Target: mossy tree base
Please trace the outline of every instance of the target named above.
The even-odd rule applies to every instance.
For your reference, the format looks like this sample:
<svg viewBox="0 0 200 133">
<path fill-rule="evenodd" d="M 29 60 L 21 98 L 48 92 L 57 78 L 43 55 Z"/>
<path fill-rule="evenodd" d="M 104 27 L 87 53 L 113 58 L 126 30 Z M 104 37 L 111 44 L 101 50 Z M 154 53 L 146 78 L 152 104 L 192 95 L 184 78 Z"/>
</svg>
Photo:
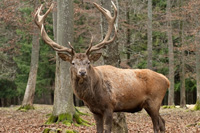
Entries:
<svg viewBox="0 0 200 133">
<path fill-rule="evenodd" d="M 200 110 L 200 101 L 197 101 L 194 108 L 195 111 Z"/>
<path fill-rule="evenodd" d="M 62 132 L 67 133 L 78 133 L 78 131 L 74 130 L 64 130 L 64 131 L 61 129 L 57 129 L 45 128 L 42 133 L 64 133 Z"/>
<path fill-rule="evenodd" d="M 93 125 L 91 124 L 87 121 L 81 118 L 80 115 L 83 114 L 79 112 L 81 111 L 76 111 L 75 114 L 65 113 L 66 114 L 61 114 L 58 116 L 51 115 L 49 118 L 45 123 L 46 124 L 58 123 L 60 122 L 68 126 L 71 126 L 73 124 L 77 126 L 83 125 L 85 126 L 89 126 Z"/>
<path fill-rule="evenodd" d="M 25 106 L 20 106 L 17 110 L 26 112 L 26 111 L 30 110 L 34 110 L 35 109 L 33 105 L 23 105 Z"/>
</svg>

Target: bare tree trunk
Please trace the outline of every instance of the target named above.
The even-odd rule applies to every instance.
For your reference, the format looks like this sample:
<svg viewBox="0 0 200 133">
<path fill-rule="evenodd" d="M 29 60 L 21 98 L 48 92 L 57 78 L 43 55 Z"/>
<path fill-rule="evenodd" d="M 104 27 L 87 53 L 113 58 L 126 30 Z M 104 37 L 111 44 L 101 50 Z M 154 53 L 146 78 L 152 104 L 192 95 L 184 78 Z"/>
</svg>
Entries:
<svg viewBox="0 0 200 133">
<path fill-rule="evenodd" d="M 126 43 L 127 43 L 126 49 L 127 51 L 126 50 L 127 55 L 127 59 L 130 60 L 131 52 L 131 31 L 128 25 L 127 30 L 127 39 Z M 126 21 L 129 26 L 130 24 L 130 4 L 129 0 L 126 2 Z"/>
<path fill-rule="evenodd" d="M 181 41 L 182 39 L 182 44 L 181 59 L 181 83 L 180 98 L 180 107 L 182 108 L 186 107 L 186 101 L 185 90 L 186 92 L 185 85 L 185 53 L 184 46 L 185 42 L 184 35 L 184 25 L 182 24 L 182 32 L 181 39 L 182 37 Z M 183 23 L 185 22 L 181 22 Z"/>
<path fill-rule="evenodd" d="M 186 92 L 185 85 L 185 48 L 184 50 L 185 43 L 184 28 L 185 24 L 184 26 L 184 21 L 182 20 L 180 20 L 180 24 L 181 36 L 181 42 L 182 46 L 181 57 L 181 75 L 180 73 L 181 77 L 181 81 L 180 96 L 180 106 L 181 108 L 185 108 L 186 106 L 186 94 L 185 90 Z M 182 0 L 180 0 L 179 3 L 179 8 L 180 12 L 182 11 L 180 10 L 182 5 Z M 184 17 L 183 14 L 182 16 Z"/>
<path fill-rule="evenodd" d="M 76 120 L 77 124 L 86 125 L 90 123 L 80 118 L 79 113 L 79 112 L 75 110 L 73 99 L 73 90 L 70 83 L 71 78 L 70 71 L 69 72 L 70 65 L 69 63 L 64 61 L 58 57 L 57 52 L 56 55 L 56 71 L 55 84 L 54 99 L 53 110 L 52 114 L 46 122 L 46 124 L 61 122 L 66 125 L 69 126 Z M 67 47 L 67 43 L 70 42 L 73 44 L 73 36 L 74 32 L 73 25 L 73 1 L 69 0 L 58 1 L 54 0 L 54 2 L 57 2 L 57 8 L 56 12 L 53 13 L 54 38 L 57 37 L 56 39 L 58 44 L 62 45 Z"/>
<path fill-rule="evenodd" d="M 170 0 L 167 0 L 167 11 L 166 9 L 167 17 L 167 31 L 168 41 L 169 57 L 169 75 L 170 85 L 168 99 L 168 105 L 174 105 L 174 54 L 173 47 L 172 32 L 171 17 L 171 4 Z"/>
<path fill-rule="evenodd" d="M 58 116 L 62 114 L 67 114 L 65 113 L 72 115 L 75 113 L 75 110 L 73 102 L 73 91 L 70 85 L 70 71 L 69 73 L 70 64 L 67 62 L 62 61 L 58 56 L 57 54 L 56 57 L 56 73 L 55 88 L 54 97 L 53 114 L 54 116 Z M 58 6 L 57 9 L 57 41 L 60 45 L 67 46 L 65 45 L 69 42 L 73 42 L 73 1 L 65 0 L 61 1 L 57 1 Z"/>
<path fill-rule="evenodd" d="M 38 66 L 39 54 L 40 45 L 39 44 L 39 32 L 38 28 L 37 28 L 34 23 L 33 36 L 32 41 L 32 45 L 31 62 L 30 70 L 29 74 L 28 81 L 25 92 L 24 98 L 22 104 L 22 109 L 23 107 L 27 109 L 28 109 L 30 108 L 28 107 L 33 108 L 33 104 L 35 92 L 36 82 Z M 35 7 L 36 7 L 38 3 L 37 0 L 35 2 Z M 29 108 L 26 108 L 27 107 Z"/>
<path fill-rule="evenodd" d="M 115 42 L 109 45 L 108 46 L 104 52 L 103 56 L 104 62 L 104 64 L 108 65 L 112 65 L 118 67 L 119 67 L 120 57 L 118 47 L 118 40 L 115 41 Z M 125 114 L 123 113 L 113 113 L 113 121 L 112 132 L 115 133 L 128 133 L 128 131 L 126 121 Z M 105 18 L 101 17 L 102 19 L 102 38 L 104 38 L 107 30 L 107 26 Z M 111 11 L 111 0 L 101 0 L 102 6 Z"/>
<path fill-rule="evenodd" d="M 148 29 L 147 28 L 148 31 L 148 56 L 147 67 L 148 69 L 152 69 L 152 0 L 148 0 L 148 25 L 147 23 Z"/>
<path fill-rule="evenodd" d="M 195 42 L 196 44 L 196 74 L 197 88 L 197 99 L 195 107 L 195 110 L 200 110 L 200 31 L 198 30 L 196 34 Z M 196 17 L 197 21 L 196 19 L 196 27 L 199 27 L 199 20 L 197 18 L 199 17 Z"/>
</svg>

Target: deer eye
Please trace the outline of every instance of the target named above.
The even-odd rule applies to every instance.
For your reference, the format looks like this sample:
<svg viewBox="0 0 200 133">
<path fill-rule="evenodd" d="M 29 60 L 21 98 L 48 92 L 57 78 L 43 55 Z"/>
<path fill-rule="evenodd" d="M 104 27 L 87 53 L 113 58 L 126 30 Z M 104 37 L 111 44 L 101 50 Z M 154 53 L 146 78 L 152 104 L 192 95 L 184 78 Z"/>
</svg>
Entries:
<svg viewBox="0 0 200 133">
<path fill-rule="evenodd" d="M 72 65 L 75 65 L 74 61 L 73 63 L 72 61 Z"/>
<path fill-rule="evenodd" d="M 90 61 L 87 62 L 89 66 L 90 62 Z"/>
</svg>

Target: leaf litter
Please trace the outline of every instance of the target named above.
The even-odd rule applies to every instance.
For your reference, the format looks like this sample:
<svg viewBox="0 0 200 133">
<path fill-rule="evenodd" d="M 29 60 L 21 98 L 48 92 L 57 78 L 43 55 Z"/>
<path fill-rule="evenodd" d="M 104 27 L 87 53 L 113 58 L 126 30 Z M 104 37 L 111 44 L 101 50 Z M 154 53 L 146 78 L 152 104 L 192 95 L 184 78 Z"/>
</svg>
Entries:
<svg viewBox="0 0 200 133">
<path fill-rule="evenodd" d="M 95 133 L 96 131 L 95 125 L 89 126 L 91 127 L 83 126 L 77 126 L 73 125 L 69 127 L 60 123 L 56 124 L 46 125 L 44 124 L 52 110 L 52 105 L 35 105 L 35 110 L 31 110 L 26 112 L 17 111 L 18 106 L 11 107 L 7 108 L 0 108 L 0 132 L 7 133 L 37 133 L 42 132 L 45 128 L 56 129 L 62 129 L 62 131 L 64 131 L 68 129 L 77 131 L 80 133 Z M 172 109 L 161 109 L 160 111 L 160 115 L 164 118 L 166 126 L 166 133 L 200 133 L 200 111 L 193 111 L 188 109 L 174 108 Z M 128 128 L 128 132 L 131 133 L 153 133 L 153 126 L 151 120 L 151 119 L 148 115 L 143 109 L 141 112 L 133 113 L 126 113 L 126 120 Z M 95 123 L 94 119 L 91 112 L 89 111 L 87 107 L 80 107 L 79 110 L 84 113 L 88 113 L 92 115 L 87 116 L 89 115 L 80 116 L 84 119 L 90 122 L 91 123 Z"/>
</svg>

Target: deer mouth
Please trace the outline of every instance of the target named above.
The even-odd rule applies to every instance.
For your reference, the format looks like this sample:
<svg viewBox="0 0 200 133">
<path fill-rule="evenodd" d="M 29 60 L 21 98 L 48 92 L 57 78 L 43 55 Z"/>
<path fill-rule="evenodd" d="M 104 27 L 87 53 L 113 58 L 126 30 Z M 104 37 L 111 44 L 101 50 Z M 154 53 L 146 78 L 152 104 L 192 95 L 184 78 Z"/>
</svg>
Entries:
<svg viewBox="0 0 200 133">
<path fill-rule="evenodd" d="M 80 74 L 76 75 L 80 78 L 81 78 L 85 79 L 87 76 L 87 74 Z"/>
</svg>

